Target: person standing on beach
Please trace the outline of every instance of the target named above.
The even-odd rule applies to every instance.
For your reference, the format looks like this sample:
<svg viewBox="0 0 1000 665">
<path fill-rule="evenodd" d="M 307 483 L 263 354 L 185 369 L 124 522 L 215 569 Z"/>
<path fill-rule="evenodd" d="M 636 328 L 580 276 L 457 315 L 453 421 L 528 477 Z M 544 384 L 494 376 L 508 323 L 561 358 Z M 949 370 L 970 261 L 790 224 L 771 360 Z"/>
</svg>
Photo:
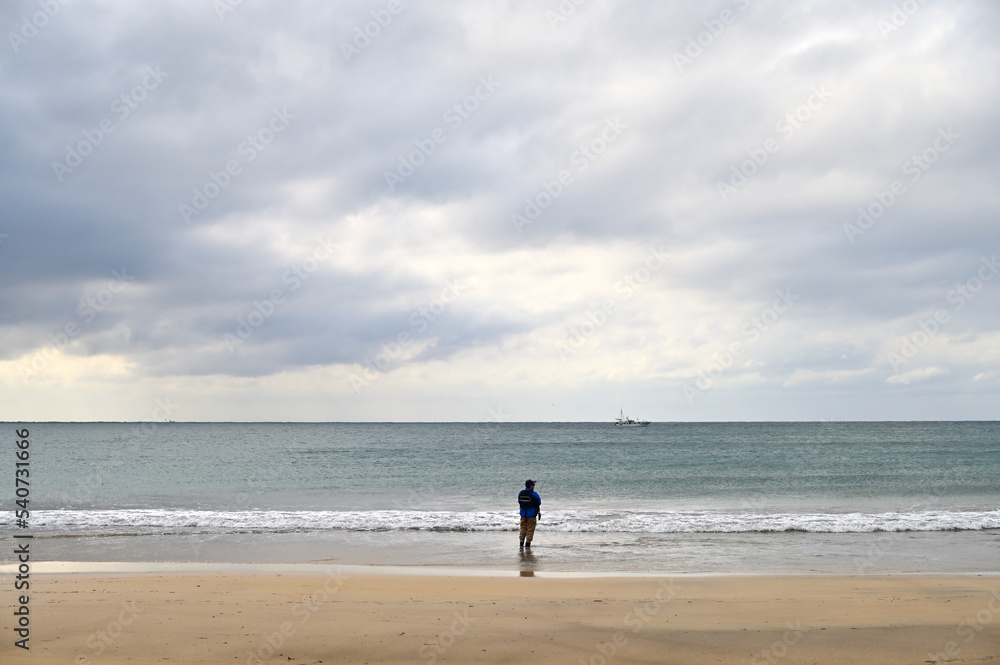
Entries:
<svg viewBox="0 0 1000 665">
<path fill-rule="evenodd" d="M 540 495 L 534 491 L 535 481 L 529 479 L 525 483 L 525 489 L 521 490 L 518 496 L 518 502 L 520 510 L 520 526 L 519 539 L 521 548 L 528 547 L 530 549 L 537 521 L 540 517 Z"/>
</svg>

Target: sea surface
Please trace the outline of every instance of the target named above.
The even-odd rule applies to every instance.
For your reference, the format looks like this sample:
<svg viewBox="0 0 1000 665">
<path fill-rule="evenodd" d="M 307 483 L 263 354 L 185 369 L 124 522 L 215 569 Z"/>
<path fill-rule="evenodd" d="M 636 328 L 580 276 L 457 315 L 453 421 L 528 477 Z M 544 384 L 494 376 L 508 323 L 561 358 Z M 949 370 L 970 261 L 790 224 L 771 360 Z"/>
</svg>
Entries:
<svg viewBox="0 0 1000 665">
<path fill-rule="evenodd" d="M 9 553 L 13 533 L 31 533 L 34 558 L 51 561 L 153 561 L 259 563 L 335 563 L 383 566 L 454 567 L 569 572 L 772 573 L 1000 572 L 1000 422 L 826 423 L 655 423 L 647 428 L 622 429 L 603 423 L 375 424 L 249 423 L 7 423 L 4 427 L 30 430 L 30 517 L 22 529 L 14 522 L 14 453 L 0 464 L 9 483 L 10 509 L 0 513 L 0 534 Z M 531 553 L 517 550 L 517 493 L 530 477 L 542 498 L 542 517 Z"/>
</svg>

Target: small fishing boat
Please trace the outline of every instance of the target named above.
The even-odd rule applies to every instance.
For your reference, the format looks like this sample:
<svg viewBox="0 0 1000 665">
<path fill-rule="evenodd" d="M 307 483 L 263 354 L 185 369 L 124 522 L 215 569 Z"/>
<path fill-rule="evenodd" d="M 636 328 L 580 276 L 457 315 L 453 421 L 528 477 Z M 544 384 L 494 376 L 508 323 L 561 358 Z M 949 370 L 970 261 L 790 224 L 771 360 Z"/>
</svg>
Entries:
<svg viewBox="0 0 1000 665">
<path fill-rule="evenodd" d="M 615 418 L 614 425 L 616 427 L 647 427 L 651 422 L 647 420 L 637 420 L 624 417 L 623 410 L 621 410 L 619 417 Z"/>
</svg>

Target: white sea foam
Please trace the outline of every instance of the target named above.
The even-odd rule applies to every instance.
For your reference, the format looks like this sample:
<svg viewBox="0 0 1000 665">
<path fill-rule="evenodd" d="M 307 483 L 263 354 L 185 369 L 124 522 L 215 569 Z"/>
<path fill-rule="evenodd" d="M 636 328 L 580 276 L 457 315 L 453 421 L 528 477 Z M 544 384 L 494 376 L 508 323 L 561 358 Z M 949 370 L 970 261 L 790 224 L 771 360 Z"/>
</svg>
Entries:
<svg viewBox="0 0 1000 665">
<path fill-rule="evenodd" d="M 318 532 L 332 530 L 372 531 L 508 531 L 517 529 L 517 514 L 511 511 L 473 511 L 469 512 L 397 510 L 360 511 L 227 511 L 168 509 L 128 509 L 124 510 L 63 510 L 33 511 L 31 525 L 34 530 L 82 535 L 93 534 L 156 534 L 163 533 Z M 1000 528 L 1000 510 L 931 510 L 918 512 L 848 513 L 774 513 L 687 511 L 592 511 L 550 510 L 543 513 L 542 525 L 545 530 L 566 532 L 635 533 L 730 533 L 798 531 L 820 533 L 852 533 L 910 531 L 982 530 Z M 11 530 L 14 525 L 7 516 L 0 520 L 0 527 Z"/>
</svg>

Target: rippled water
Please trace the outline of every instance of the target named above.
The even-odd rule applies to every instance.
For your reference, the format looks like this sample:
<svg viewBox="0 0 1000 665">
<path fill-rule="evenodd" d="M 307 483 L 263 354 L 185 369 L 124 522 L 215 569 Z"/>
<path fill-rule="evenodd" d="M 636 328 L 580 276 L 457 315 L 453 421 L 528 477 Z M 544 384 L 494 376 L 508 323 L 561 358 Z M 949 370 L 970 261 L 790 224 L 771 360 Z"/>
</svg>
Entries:
<svg viewBox="0 0 1000 665">
<path fill-rule="evenodd" d="M 32 526 L 41 538 L 156 538 L 162 550 L 165 539 L 194 537 L 215 542 L 293 535 L 322 549 L 324 542 L 353 543 L 351 533 L 368 534 L 367 547 L 398 548 L 406 533 L 425 532 L 415 553 L 446 541 L 485 555 L 486 532 L 506 533 L 516 528 L 516 494 L 527 477 L 535 478 L 544 503 L 540 532 L 574 542 L 572 560 L 589 541 L 627 543 L 630 560 L 661 561 L 666 541 L 681 549 L 708 537 L 715 548 L 738 547 L 735 534 L 751 534 L 758 549 L 767 549 L 790 534 L 859 534 L 855 548 L 865 546 L 864 534 L 973 531 L 995 536 L 1000 524 L 1000 423 L 743 423 L 655 424 L 643 429 L 616 429 L 609 423 L 525 424 L 146 424 L 32 424 Z M 98 557 L 103 545 L 91 543 L 77 549 Z M 0 518 L 5 534 L 13 527 L 9 512 Z M 730 545 L 706 534 L 732 534 Z M 719 562 L 733 553 L 711 552 Z M 391 533 L 377 545 L 370 538 Z"/>
</svg>

